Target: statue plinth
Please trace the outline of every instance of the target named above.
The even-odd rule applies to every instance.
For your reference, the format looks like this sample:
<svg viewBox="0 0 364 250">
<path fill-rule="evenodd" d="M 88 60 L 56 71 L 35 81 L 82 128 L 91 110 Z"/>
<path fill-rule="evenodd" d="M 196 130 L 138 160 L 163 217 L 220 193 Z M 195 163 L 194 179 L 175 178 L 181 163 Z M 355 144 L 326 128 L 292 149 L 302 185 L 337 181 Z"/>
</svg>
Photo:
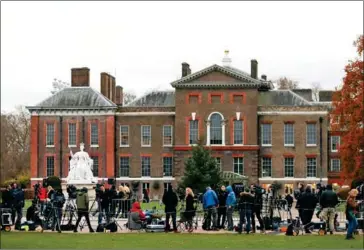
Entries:
<svg viewBox="0 0 364 250">
<path fill-rule="evenodd" d="M 94 200 L 96 199 L 96 193 L 95 189 L 96 185 L 95 183 L 66 183 L 62 183 L 62 190 L 65 197 L 66 199 L 70 198 L 68 196 L 67 189 L 67 185 L 72 185 L 76 187 L 79 190 L 83 188 L 87 188 L 88 192 L 89 200 L 89 207 L 90 209 L 92 205 Z M 96 210 L 97 209 L 97 205 L 96 203 L 92 209 L 92 210 Z"/>
</svg>

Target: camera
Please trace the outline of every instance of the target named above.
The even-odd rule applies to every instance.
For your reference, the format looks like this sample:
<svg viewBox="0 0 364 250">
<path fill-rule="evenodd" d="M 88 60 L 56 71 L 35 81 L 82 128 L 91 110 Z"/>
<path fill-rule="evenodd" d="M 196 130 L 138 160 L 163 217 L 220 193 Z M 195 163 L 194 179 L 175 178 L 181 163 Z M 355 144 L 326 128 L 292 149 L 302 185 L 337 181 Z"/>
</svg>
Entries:
<svg viewBox="0 0 364 250">
<path fill-rule="evenodd" d="M 358 191 L 357 199 L 360 200 L 364 200 L 364 183 L 360 185 L 356 188 Z"/>
<path fill-rule="evenodd" d="M 244 192 L 244 184 L 242 183 L 234 183 L 233 185 L 232 183 L 232 188 L 236 196 L 239 197 L 241 192 Z"/>
<path fill-rule="evenodd" d="M 66 189 L 67 193 L 68 193 L 69 199 L 76 199 L 77 195 L 77 188 L 73 185 L 68 185 Z"/>
<path fill-rule="evenodd" d="M 101 191 L 101 187 L 104 185 L 100 184 L 96 184 L 96 186 L 92 188 L 95 189 L 96 198 L 99 199 L 100 197 Z"/>
</svg>

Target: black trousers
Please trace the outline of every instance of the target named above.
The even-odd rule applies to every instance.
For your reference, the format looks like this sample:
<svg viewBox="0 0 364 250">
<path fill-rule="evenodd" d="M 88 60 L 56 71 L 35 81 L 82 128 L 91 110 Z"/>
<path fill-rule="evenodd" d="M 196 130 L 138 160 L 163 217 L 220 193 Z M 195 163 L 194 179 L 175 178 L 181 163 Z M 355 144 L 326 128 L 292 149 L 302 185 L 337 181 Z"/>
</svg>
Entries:
<svg viewBox="0 0 364 250">
<path fill-rule="evenodd" d="M 95 231 L 93 230 L 90 222 L 88 210 L 84 210 L 80 209 L 78 211 L 78 217 L 74 231 L 77 231 L 77 229 L 82 218 L 83 217 L 85 217 L 87 225 L 88 225 L 90 233 L 91 232 Z"/>
<path fill-rule="evenodd" d="M 15 226 L 15 224 L 19 224 L 21 223 L 22 215 L 22 207 L 13 207 L 12 210 L 12 221 Z M 15 219 L 16 217 L 16 221 Z"/>
<path fill-rule="evenodd" d="M 225 224 L 226 218 L 226 212 L 227 210 L 225 206 L 220 208 L 218 208 L 218 212 L 217 225 L 218 228 L 223 228 Z"/>
<path fill-rule="evenodd" d="M 254 207 L 252 213 L 252 228 L 254 232 L 256 229 L 256 224 L 255 217 L 257 218 L 259 222 L 260 230 L 263 230 L 264 229 L 264 225 L 263 221 L 261 217 L 261 207 Z"/>
<path fill-rule="evenodd" d="M 169 231 L 170 230 L 170 226 L 169 222 L 171 216 L 172 218 L 173 230 L 177 230 L 176 219 L 176 211 L 172 211 L 174 212 L 166 212 L 166 231 Z"/>
<path fill-rule="evenodd" d="M 313 217 L 314 211 L 312 210 L 302 210 L 301 213 L 301 218 L 303 225 L 305 225 L 304 227 L 306 231 L 308 231 L 310 226 L 311 226 L 311 222 Z"/>
</svg>

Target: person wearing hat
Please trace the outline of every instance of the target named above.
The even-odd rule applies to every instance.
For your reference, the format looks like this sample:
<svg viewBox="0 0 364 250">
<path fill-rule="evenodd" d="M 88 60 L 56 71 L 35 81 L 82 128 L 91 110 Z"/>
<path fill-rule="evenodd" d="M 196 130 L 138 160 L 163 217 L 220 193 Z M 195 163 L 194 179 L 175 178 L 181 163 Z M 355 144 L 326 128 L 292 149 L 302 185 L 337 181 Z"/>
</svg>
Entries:
<svg viewBox="0 0 364 250">
<path fill-rule="evenodd" d="M 75 232 L 77 232 L 77 229 L 82 218 L 83 217 L 85 217 L 90 232 L 93 233 L 94 231 L 91 226 L 90 220 L 89 217 L 89 211 L 88 213 L 89 207 L 89 202 L 88 191 L 86 187 L 83 187 L 77 194 L 76 201 L 78 217 L 74 231 Z"/>
<path fill-rule="evenodd" d="M 356 197 L 358 194 L 358 190 L 356 189 L 352 189 L 348 194 L 348 196 L 346 204 L 346 217 L 348 221 L 348 226 L 346 238 L 347 240 L 354 239 L 353 234 L 353 233 L 356 229 L 358 225 L 358 223 L 357 219 L 355 215 L 357 213 L 357 209 L 359 204 L 360 203 L 356 201 Z"/>
</svg>

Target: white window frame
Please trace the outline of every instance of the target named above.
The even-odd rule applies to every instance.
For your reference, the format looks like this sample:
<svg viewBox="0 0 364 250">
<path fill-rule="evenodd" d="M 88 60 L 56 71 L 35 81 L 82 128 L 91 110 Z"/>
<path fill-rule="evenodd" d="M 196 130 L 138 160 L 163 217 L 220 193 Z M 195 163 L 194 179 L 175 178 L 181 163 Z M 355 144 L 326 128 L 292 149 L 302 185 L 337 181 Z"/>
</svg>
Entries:
<svg viewBox="0 0 364 250">
<path fill-rule="evenodd" d="M 119 177 L 129 177 L 130 175 L 130 157 L 128 156 L 122 156 L 120 157 L 119 158 Z M 123 159 L 127 159 L 128 167 L 128 171 L 127 169 L 128 175 L 121 175 L 122 171 L 120 170 L 122 170 L 122 166 L 121 161 L 122 157 Z"/>
<path fill-rule="evenodd" d="M 221 113 L 217 112 L 213 112 L 209 115 L 207 125 L 207 136 L 206 145 L 209 146 L 225 146 L 225 128 L 226 124 L 225 123 L 225 119 L 223 115 Z M 210 132 L 211 124 L 211 120 L 210 120 L 212 115 L 214 115 L 215 114 L 220 115 L 221 119 L 221 135 L 222 143 L 220 144 L 211 144 L 211 130 Z"/>
<path fill-rule="evenodd" d="M 163 125 L 162 138 L 163 142 L 163 146 L 166 147 L 172 147 L 173 145 L 173 125 Z M 169 144 L 164 144 L 165 142 L 164 137 L 165 139 L 165 129 L 166 127 L 170 127 L 171 131 L 171 143 Z"/>
<path fill-rule="evenodd" d="M 317 145 L 317 124 L 315 123 L 307 123 L 306 126 L 306 147 L 316 147 Z M 309 125 L 314 125 L 315 129 L 315 144 L 309 144 L 308 141 L 308 129 Z"/>
<path fill-rule="evenodd" d="M 284 146 L 287 147 L 294 147 L 295 143 L 295 133 L 294 124 L 290 123 L 285 123 L 284 126 Z M 292 137 L 293 143 L 291 144 L 286 144 L 286 125 L 288 125 L 292 126 Z"/>
<path fill-rule="evenodd" d="M 142 125 L 141 128 L 141 147 L 151 147 L 152 141 L 152 129 L 151 125 Z M 150 140 L 149 138 L 149 144 L 143 144 L 143 128 L 146 128 L 144 127 L 148 127 L 150 128 L 149 131 L 150 132 L 149 136 Z"/>
<path fill-rule="evenodd" d="M 77 147 L 77 124 L 72 122 L 73 123 L 68 123 L 68 147 Z M 70 125 L 74 125 L 75 127 L 75 144 L 70 144 Z"/>
<path fill-rule="evenodd" d="M 100 144 L 99 139 L 99 124 L 96 122 L 91 122 L 90 125 L 90 147 L 97 147 L 95 148 L 99 147 L 99 142 Z M 96 144 L 92 144 L 92 125 L 95 124 L 97 125 L 97 137 L 98 143 Z"/>
<path fill-rule="evenodd" d="M 119 129 L 120 143 L 120 147 L 130 147 L 130 129 L 129 125 L 120 125 Z M 127 129 L 128 142 L 127 145 L 122 145 L 122 136 L 121 131 L 122 127 L 126 127 Z"/>
<path fill-rule="evenodd" d="M 340 146 L 341 140 L 340 136 L 334 135 L 336 136 L 331 136 L 330 139 L 330 146 L 331 152 L 338 152 L 338 147 Z M 336 150 L 333 149 L 333 137 L 338 137 L 338 141 Z"/>
<path fill-rule="evenodd" d="M 140 161 L 141 165 L 141 176 L 144 177 L 150 177 L 151 175 L 151 171 L 152 173 L 151 168 L 151 157 L 149 156 L 141 156 L 141 163 Z M 143 158 L 149 159 L 149 175 L 143 175 Z"/>
<path fill-rule="evenodd" d="M 94 172 L 95 168 L 94 166 L 96 165 L 93 165 L 94 169 L 93 167 L 92 172 L 94 176 L 94 177 L 98 177 L 100 174 L 100 170 L 99 172 L 100 168 L 100 157 L 98 156 L 93 156 L 89 157 L 93 160 L 93 163 L 96 158 L 97 160 L 97 174 L 96 176 Z"/>
<path fill-rule="evenodd" d="M 295 174 L 295 158 L 291 157 L 285 157 L 284 160 L 284 177 L 287 178 L 293 178 Z M 293 176 L 286 176 L 286 159 L 292 159 L 293 161 L 293 169 L 292 173 L 293 171 Z"/>
<path fill-rule="evenodd" d="M 306 178 L 316 178 L 317 176 L 317 172 L 318 168 L 317 170 L 318 165 L 317 162 L 317 158 L 315 157 L 306 157 Z M 315 176 L 308 176 L 308 159 L 315 159 Z"/>
<path fill-rule="evenodd" d="M 47 177 L 54 176 L 56 174 L 55 171 L 55 156 L 46 156 L 46 169 Z M 53 175 L 49 175 L 49 171 L 50 169 L 48 163 L 49 163 L 48 159 L 53 159 L 53 164 L 52 169 Z"/>
<path fill-rule="evenodd" d="M 164 157 L 162 158 L 163 168 L 163 176 L 170 177 L 174 176 L 173 175 L 173 166 L 174 162 L 173 157 L 169 156 Z M 164 172 L 165 168 L 164 168 L 165 166 L 165 158 L 171 158 L 171 175 L 165 175 L 165 170 Z"/>
<path fill-rule="evenodd" d="M 55 147 L 55 124 L 53 123 L 47 123 L 46 126 L 46 139 L 45 137 L 46 143 L 46 147 L 50 147 L 51 148 Z M 51 125 L 53 126 L 53 144 L 48 144 L 48 126 Z"/>
<path fill-rule="evenodd" d="M 261 162 L 261 168 L 262 178 L 272 178 L 273 172 L 273 162 L 271 157 L 262 157 Z M 263 176 L 263 172 L 264 168 L 263 163 L 264 163 L 264 159 L 270 159 L 270 176 Z"/>
<path fill-rule="evenodd" d="M 261 145 L 264 147 L 272 147 L 272 125 L 271 123 L 267 123 L 265 124 L 261 124 Z M 270 127 L 270 144 L 263 144 L 263 126 L 266 126 L 264 125 L 269 125 Z"/>
<path fill-rule="evenodd" d="M 334 172 L 337 173 L 341 172 L 341 159 L 339 158 L 333 158 L 329 160 L 331 161 L 330 164 L 330 172 Z M 333 168 L 333 163 L 336 159 L 339 163 L 339 169 L 338 171 L 334 171 Z"/>
<path fill-rule="evenodd" d="M 198 133 L 200 133 L 199 129 L 200 123 L 199 125 L 200 121 L 201 120 L 197 120 L 197 119 L 195 120 L 189 120 L 188 123 L 188 141 L 190 146 L 194 146 L 197 145 L 199 138 L 200 134 Z M 190 141 L 191 143 L 191 121 L 196 122 L 197 122 L 197 141 L 194 145 L 193 142 L 191 145 Z"/>
<path fill-rule="evenodd" d="M 241 119 L 237 120 L 233 120 L 233 145 L 244 145 L 245 141 L 244 143 L 244 133 L 245 133 L 244 129 L 244 125 L 245 121 Z M 242 143 L 240 144 L 235 144 L 235 122 L 238 121 L 242 123 L 242 139 L 241 137 Z"/>
</svg>

